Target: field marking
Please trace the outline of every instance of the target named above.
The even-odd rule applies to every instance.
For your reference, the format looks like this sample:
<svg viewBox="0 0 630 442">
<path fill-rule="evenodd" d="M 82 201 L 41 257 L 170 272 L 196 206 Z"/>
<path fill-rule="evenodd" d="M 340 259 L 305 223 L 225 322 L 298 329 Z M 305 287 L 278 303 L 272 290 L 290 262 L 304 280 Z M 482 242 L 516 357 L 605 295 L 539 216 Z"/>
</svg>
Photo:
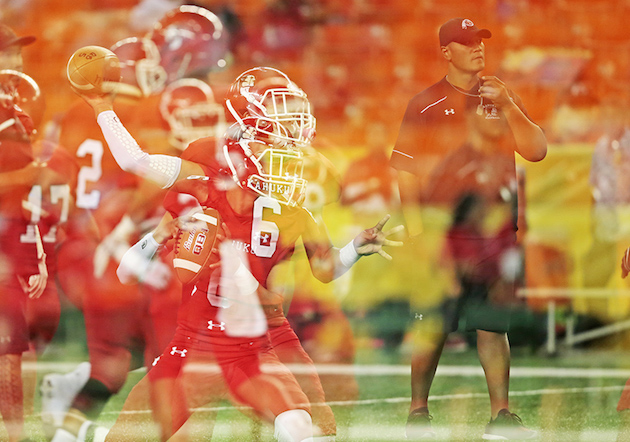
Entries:
<svg viewBox="0 0 630 442">
<path fill-rule="evenodd" d="M 514 367 L 510 368 L 510 377 L 515 378 L 542 377 L 549 378 L 599 378 L 626 379 L 630 378 L 630 369 L 598 368 L 531 367 Z M 383 365 L 319 364 L 314 367 L 319 375 L 390 376 L 411 376 L 411 371 L 410 365 Z M 454 377 L 484 377 L 484 372 L 480 365 L 439 365 L 435 376 Z M 26 362 L 22 366 L 24 371 L 32 371 L 36 369 L 40 371 L 68 372 L 77 367 L 78 363 L 54 362 L 44 362 L 40 363 Z M 312 367 L 304 364 L 285 364 L 293 374 L 307 374 L 312 372 Z M 216 364 L 208 365 L 188 364 L 187 370 L 196 371 L 221 372 Z M 141 373 L 145 372 L 146 368 L 140 368 L 132 372 Z"/>
<path fill-rule="evenodd" d="M 510 398 L 515 397 L 539 396 L 546 395 L 571 394 L 599 393 L 608 392 L 619 392 L 624 389 L 624 385 L 617 386 L 595 387 L 555 388 L 515 391 L 509 393 Z M 410 403 L 410 397 L 403 397 L 365 399 L 359 400 L 335 401 L 327 401 L 326 404 L 330 406 L 354 406 L 384 404 Z M 488 397 L 488 393 L 485 391 L 477 393 L 462 393 L 456 394 L 434 395 L 429 395 L 429 401 L 439 401 L 459 399 L 483 399 Z M 249 407 L 243 406 L 218 406 L 214 407 L 202 407 L 194 408 L 193 411 L 206 412 L 214 411 L 243 410 L 249 409 Z M 130 410 L 126 411 L 111 411 L 101 413 L 104 415 L 128 414 L 129 415 L 150 413 L 150 410 Z M 320 406 L 325 404 L 319 403 L 314 403 L 310 406 Z"/>
</svg>

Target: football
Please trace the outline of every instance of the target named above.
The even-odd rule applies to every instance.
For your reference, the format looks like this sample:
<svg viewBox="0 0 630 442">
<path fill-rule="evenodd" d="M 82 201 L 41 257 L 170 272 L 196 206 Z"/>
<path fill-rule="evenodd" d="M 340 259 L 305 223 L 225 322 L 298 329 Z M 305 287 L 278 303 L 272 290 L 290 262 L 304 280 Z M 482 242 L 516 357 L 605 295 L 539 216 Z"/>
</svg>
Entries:
<svg viewBox="0 0 630 442">
<path fill-rule="evenodd" d="M 121 66 L 118 58 L 113 52 L 106 48 L 98 46 L 87 46 L 76 50 L 69 60 L 67 67 L 67 77 L 73 90 L 79 94 L 92 95 L 108 94 L 114 91 L 121 77 Z"/>
<path fill-rule="evenodd" d="M 186 284 L 195 282 L 201 274 L 203 269 L 209 265 L 218 262 L 220 258 L 218 251 L 213 249 L 218 246 L 217 241 L 217 235 L 220 231 L 221 219 L 217 210 L 212 208 L 205 208 L 202 212 L 198 212 L 192 215 L 194 221 L 188 224 L 186 229 L 180 229 L 176 237 L 176 241 L 174 249 L 173 265 L 178 278 L 182 283 Z"/>
</svg>

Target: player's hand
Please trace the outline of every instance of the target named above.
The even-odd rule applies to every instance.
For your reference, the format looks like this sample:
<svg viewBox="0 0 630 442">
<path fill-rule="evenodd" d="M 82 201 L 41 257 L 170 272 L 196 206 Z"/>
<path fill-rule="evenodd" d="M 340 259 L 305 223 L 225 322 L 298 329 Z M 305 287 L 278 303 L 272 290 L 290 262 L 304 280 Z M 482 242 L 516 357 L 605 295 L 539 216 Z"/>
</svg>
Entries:
<svg viewBox="0 0 630 442">
<path fill-rule="evenodd" d="M 161 221 L 153 232 L 153 236 L 156 242 L 163 244 L 172 238 L 176 236 L 178 231 L 180 227 L 180 218 L 175 218 L 177 219 L 164 220 L 164 222 Z"/>
<path fill-rule="evenodd" d="M 173 270 L 171 266 L 163 262 L 158 258 L 151 261 L 145 273 L 141 277 L 141 283 L 158 290 L 162 290 L 166 288 L 172 276 Z"/>
<path fill-rule="evenodd" d="M 621 265 L 621 277 L 625 279 L 630 271 L 630 247 L 626 249 L 622 258 Z"/>
<path fill-rule="evenodd" d="M 39 259 L 38 266 L 39 274 L 31 275 L 28 279 L 28 281 L 24 281 L 23 277 L 17 276 L 23 291 L 27 294 L 30 299 L 37 299 L 43 294 L 47 284 L 48 274 L 46 263 L 46 255 L 44 252 Z"/>
<path fill-rule="evenodd" d="M 482 97 L 492 101 L 498 109 L 500 109 L 506 106 L 513 104 L 513 102 L 510 96 L 509 91 L 505 83 L 495 76 L 482 76 L 481 79 L 482 83 L 479 92 Z"/>
<path fill-rule="evenodd" d="M 405 226 L 399 225 L 385 232 L 381 231 L 386 223 L 387 223 L 391 216 L 388 214 L 378 222 L 376 226 L 365 230 L 358 235 L 354 240 L 354 246 L 357 253 L 363 256 L 377 253 L 389 261 L 393 258 L 383 250 L 383 246 L 402 246 L 403 242 L 399 241 L 388 240 L 387 237 L 403 230 Z"/>
<path fill-rule="evenodd" d="M 93 93 L 83 94 L 75 90 L 75 92 L 91 106 L 95 113 L 95 118 L 102 112 L 108 110 L 113 110 L 113 104 L 115 96 L 115 93 L 112 92 L 105 94 L 94 95 Z"/>
</svg>

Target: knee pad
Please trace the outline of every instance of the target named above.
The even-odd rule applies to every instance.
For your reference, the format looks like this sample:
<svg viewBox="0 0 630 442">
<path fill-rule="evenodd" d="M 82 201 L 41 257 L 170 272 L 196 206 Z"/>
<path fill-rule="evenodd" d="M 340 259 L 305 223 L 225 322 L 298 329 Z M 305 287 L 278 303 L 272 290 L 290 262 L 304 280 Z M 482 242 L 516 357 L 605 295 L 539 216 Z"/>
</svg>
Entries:
<svg viewBox="0 0 630 442">
<path fill-rule="evenodd" d="M 300 409 L 294 409 L 282 413 L 277 416 L 274 422 L 274 436 L 278 442 L 299 442 L 312 440 L 312 419 L 310 414 L 304 410 Z"/>
</svg>

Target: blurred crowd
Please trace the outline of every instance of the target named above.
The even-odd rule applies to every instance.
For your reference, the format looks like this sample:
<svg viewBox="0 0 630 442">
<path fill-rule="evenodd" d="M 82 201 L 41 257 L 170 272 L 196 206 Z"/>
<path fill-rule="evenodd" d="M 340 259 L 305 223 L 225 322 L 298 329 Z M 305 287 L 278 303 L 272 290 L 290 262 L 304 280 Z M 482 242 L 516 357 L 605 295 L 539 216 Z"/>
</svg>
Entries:
<svg viewBox="0 0 630 442">
<path fill-rule="evenodd" d="M 272 65 L 284 70 L 307 91 L 321 122 L 320 127 L 323 136 L 339 145 L 355 145 L 365 142 L 367 125 L 381 122 L 386 126 L 388 142 L 394 141 L 403 110 L 400 104 L 430 83 L 442 66 L 432 36 L 446 16 L 472 16 L 494 32 L 491 46 L 495 54 L 503 54 L 488 64 L 487 71 L 506 78 L 529 105 L 530 114 L 546 131 L 551 142 L 594 141 L 602 129 L 601 107 L 624 105 L 628 95 L 629 59 L 623 21 L 629 6 L 624 1 L 566 1 L 486 0 L 475 3 L 395 0 L 391 1 L 374 0 L 341 2 L 318 0 L 245 0 L 232 2 L 208 0 L 195 2 L 222 17 L 229 31 L 233 58 L 225 73 L 226 79 L 254 65 Z M 49 1 L 3 2 L 2 21 L 11 24 L 17 32 L 38 37 L 37 49 L 25 52 L 26 66 L 46 94 L 48 121 L 63 112 L 74 96 L 65 86 L 65 63 L 76 48 L 90 44 L 108 47 L 125 37 L 142 35 L 165 10 L 182 2 L 165 0 Z"/>
<path fill-rule="evenodd" d="M 122 83 L 114 109 L 143 149 L 153 155 L 184 156 L 188 144 L 204 136 L 220 151 L 228 125 L 223 102 L 238 75 L 257 65 L 278 68 L 305 91 L 317 121 L 317 134 L 303 172 L 308 183 L 302 203 L 316 218 L 325 220 L 333 243 L 340 243 L 391 212 L 395 224 L 403 223 L 396 175 L 388 164 L 408 100 L 443 76 L 444 67 L 435 35 L 447 17 L 470 17 L 493 33 L 486 43 L 491 53 L 483 73 L 500 77 L 522 98 L 530 117 L 544 130 L 551 149 L 544 166 L 517 164 L 515 176 L 505 164 L 485 162 L 487 175 L 499 182 L 510 174 L 510 198 L 501 195 L 501 219 L 510 219 L 492 235 L 483 234 L 487 210 L 474 195 L 455 194 L 457 189 L 442 185 L 457 168 L 466 169 L 467 152 L 479 161 L 474 150 L 459 152 L 431 177 L 436 200 L 436 229 L 444 230 L 446 241 L 426 244 L 426 255 L 405 247 L 390 252 L 395 260 L 363 260 L 333 283 L 325 285 L 310 276 L 307 252 L 299 246 L 279 287 L 285 295 L 286 320 L 305 350 L 285 353 L 286 361 L 352 363 L 360 346 L 395 350 L 409 341 L 413 312 L 450 307 L 442 301 L 446 290 L 430 273 L 439 266 L 431 258 L 441 254 L 474 291 L 485 282 L 466 279 L 470 261 L 485 262 L 486 271 L 520 287 L 618 288 L 618 256 L 630 234 L 623 225 L 628 219 L 630 55 L 624 20 L 630 10 L 630 1 L 484 0 L 477 2 L 419 0 L 198 0 L 20 0 L 0 3 L 0 22 L 11 27 L 0 40 L 29 36 L 19 44 L 24 63 L 11 64 L 5 53 L 0 79 L 6 96 L 15 93 L 13 82 L 20 83 L 18 110 L 12 109 L 10 130 L 0 128 L 8 138 L 0 166 L 1 203 L 7 220 L 29 216 L 19 240 L 24 265 L 11 289 L 52 300 L 30 309 L 22 326 L 31 333 L 18 348 L 25 358 L 40 356 L 59 329 L 68 334 L 69 324 L 59 322 L 66 308 L 83 314 L 90 360 L 69 374 L 45 377 L 41 392 L 48 409 L 65 412 L 46 416 L 53 440 L 64 441 L 60 428 L 84 440 L 105 405 L 124 385 L 134 350 L 140 350 L 147 368 L 171 340 L 182 288 L 171 267 L 172 257 L 166 252 L 133 274 L 139 285 L 122 287 L 115 269 L 131 245 L 160 224 L 166 192 L 141 178 L 122 171 L 108 152 L 91 110 L 71 89 L 66 76 L 67 61 L 76 50 L 89 44 L 110 48 L 122 62 Z M 496 294 L 497 305 L 521 308 L 523 335 L 513 337 L 537 348 L 543 341 L 544 327 L 535 315 L 547 311 L 545 301 Z M 299 379 L 310 401 L 357 398 L 357 387 L 351 375 L 310 380 Z M 604 323 L 627 314 L 626 301 L 601 307 L 586 301 L 574 307 Z M 0 359 L 8 374 L 0 384 L 16 386 L 21 361 Z M 312 417 L 325 434 L 334 434 L 334 422 L 325 407 Z M 503 241 L 503 228 L 511 233 L 518 216 L 518 246 Z M 131 410 L 146 409 L 146 390 L 127 405 Z M 183 11 L 203 16 L 200 21 L 178 22 Z M 69 409 L 80 409 L 82 418 L 70 423 L 64 413 Z M 416 284 L 426 283 L 426 296 L 411 299 Z M 459 334 L 445 348 L 470 345 Z M 476 172 L 462 179 L 462 188 L 480 177 Z M 35 379 L 24 376 L 25 389 L 34 389 Z M 10 399 L 30 401 L 14 388 Z M 461 235 L 478 241 L 469 250 Z"/>
<path fill-rule="evenodd" d="M 212 86 L 212 99 L 220 101 L 235 75 L 253 66 L 274 66 L 285 72 L 306 91 L 318 121 L 317 148 L 333 163 L 342 185 L 340 203 L 351 212 L 331 210 L 332 234 L 343 236 L 358 219 L 381 208 L 397 209 L 398 197 L 394 177 L 382 168 L 395 140 L 407 100 L 439 77 L 443 64 L 433 36 L 446 16 L 471 16 L 493 31 L 489 46 L 495 56 L 488 60 L 485 72 L 501 77 L 521 96 L 531 117 L 543 128 L 551 145 L 574 148 L 565 155 L 577 169 L 594 165 L 590 181 L 568 174 L 561 178 L 568 188 L 561 204 L 581 203 L 587 211 L 593 204 L 592 232 L 558 232 L 558 224 L 544 222 L 534 231 L 527 246 L 533 261 L 543 256 L 543 268 L 527 267 L 527 280 L 531 286 L 607 286 L 618 251 L 608 246 L 623 237 L 617 207 L 628 202 L 622 191 L 623 169 L 618 167 L 621 149 L 614 148 L 626 128 L 629 91 L 630 58 L 623 20 L 630 6 L 624 1 L 584 1 L 486 0 L 479 2 L 446 1 L 371 0 L 342 2 L 319 0 L 209 0 L 193 2 L 174 0 L 51 0 L 3 1 L 0 19 L 21 35 L 34 35 L 38 41 L 23 50 L 24 69 L 37 83 L 42 91 L 35 110 L 39 139 L 59 142 L 62 123 L 77 99 L 66 79 L 66 63 L 72 53 L 80 47 L 93 44 L 110 47 L 126 39 L 143 37 L 168 10 L 185 3 L 200 5 L 217 14 L 225 28 L 226 61 L 222 66 L 199 70 L 197 76 Z M 348 309 L 366 311 L 382 301 L 405 304 L 407 297 L 404 272 L 375 291 L 346 299 Z M 535 170 L 520 169 L 522 191 L 528 182 L 528 204 L 532 213 L 546 201 L 546 191 L 556 183 L 551 171 L 541 178 Z M 606 267 L 591 281 L 580 273 L 580 262 L 606 255 Z M 168 131 L 168 110 L 150 124 Z M 573 236 L 582 236 L 584 244 L 567 251 L 566 241 Z M 325 191 L 309 190 L 315 204 L 326 203 Z M 603 229 L 608 242 L 601 243 L 593 233 Z M 142 135 L 153 141 L 161 136 L 159 131 Z M 359 277 L 353 293 L 362 292 Z M 348 295 L 350 285 L 337 288 Z"/>
</svg>

